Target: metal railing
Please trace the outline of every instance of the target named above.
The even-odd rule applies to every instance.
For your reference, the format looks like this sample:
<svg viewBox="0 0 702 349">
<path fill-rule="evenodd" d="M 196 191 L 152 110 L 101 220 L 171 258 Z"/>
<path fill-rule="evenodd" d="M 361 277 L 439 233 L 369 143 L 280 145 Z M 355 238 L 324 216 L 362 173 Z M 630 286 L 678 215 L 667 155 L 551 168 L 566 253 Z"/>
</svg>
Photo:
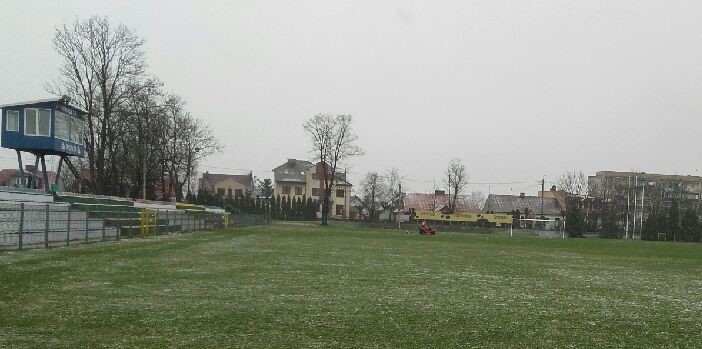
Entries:
<svg viewBox="0 0 702 349">
<path fill-rule="evenodd" d="M 269 215 L 259 214 L 236 213 L 232 213 L 228 215 L 229 223 L 229 227 L 234 227 L 232 228 L 240 227 L 256 225 L 263 225 L 267 224 L 271 222 L 271 218 Z"/>
<path fill-rule="evenodd" d="M 76 210 L 65 204 L 17 203 L 0 203 L 0 249 L 17 249 L 42 247 L 46 248 L 56 246 L 119 239 L 118 230 L 105 225 L 102 219 L 90 218 L 87 212 Z"/>
<path fill-rule="evenodd" d="M 127 210 L 101 205 L 77 209 L 68 204 L 60 203 L 0 203 L 0 250 L 46 248 L 104 241 L 114 241 L 123 238 L 152 236 L 221 228 L 236 228 L 246 226 L 267 224 L 271 219 L 265 215 L 233 213 L 217 213 L 200 211 L 155 209 L 137 209 Z"/>
</svg>

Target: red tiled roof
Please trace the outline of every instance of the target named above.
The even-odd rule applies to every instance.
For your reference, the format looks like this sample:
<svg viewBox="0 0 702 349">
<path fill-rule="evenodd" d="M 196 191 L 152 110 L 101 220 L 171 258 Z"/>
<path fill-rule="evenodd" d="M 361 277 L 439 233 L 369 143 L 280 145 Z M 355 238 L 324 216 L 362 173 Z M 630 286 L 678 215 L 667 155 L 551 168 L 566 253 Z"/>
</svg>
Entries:
<svg viewBox="0 0 702 349">
<path fill-rule="evenodd" d="M 252 180 L 253 178 L 251 173 L 243 175 L 220 174 L 205 172 L 202 176 L 199 184 L 201 189 L 210 190 L 214 190 L 214 184 L 227 179 L 231 179 L 241 184 L 246 187 L 250 187 L 252 184 Z"/>
<path fill-rule="evenodd" d="M 548 215 L 559 216 L 561 213 L 561 208 L 555 198 L 528 196 L 502 195 L 490 194 L 485 204 L 484 211 L 488 211 L 500 213 L 509 213 L 515 210 L 519 210 L 524 213 L 527 208 L 531 214 L 539 214 L 541 211 L 543 202 L 543 214 Z"/>
<path fill-rule="evenodd" d="M 441 195 L 440 194 L 408 193 L 403 196 L 403 204 L 405 209 L 411 209 L 427 211 L 441 210 L 443 208 L 448 206 L 449 202 L 449 195 L 445 194 Z M 477 213 L 481 212 L 480 204 L 468 195 L 457 195 L 455 212 L 462 212 Z M 453 200 L 453 195 L 451 195 L 451 199 Z"/>
</svg>

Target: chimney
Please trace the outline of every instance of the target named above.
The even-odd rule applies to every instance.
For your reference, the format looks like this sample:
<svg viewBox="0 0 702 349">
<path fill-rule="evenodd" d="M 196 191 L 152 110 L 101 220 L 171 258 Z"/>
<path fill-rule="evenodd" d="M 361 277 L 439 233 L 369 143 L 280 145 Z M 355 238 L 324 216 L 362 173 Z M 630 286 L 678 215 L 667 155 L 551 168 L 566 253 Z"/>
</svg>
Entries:
<svg viewBox="0 0 702 349">
<path fill-rule="evenodd" d="M 523 193 L 520 193 L 519 197 L 522 199 L 526 198 L 525 197 L 525 193 L 521 192 Z"/>
<path fill-rule="evenodd" d="M 296 160 L 294 159 L 288 158 L 286 164 L 289 167 L 294 167 L 296 162 Z"/>
<path fill-rule="evenodd" d="M 435 195 L 445 195 L 445 191 L 443 190 L 435 190 Z"/>
</svg>

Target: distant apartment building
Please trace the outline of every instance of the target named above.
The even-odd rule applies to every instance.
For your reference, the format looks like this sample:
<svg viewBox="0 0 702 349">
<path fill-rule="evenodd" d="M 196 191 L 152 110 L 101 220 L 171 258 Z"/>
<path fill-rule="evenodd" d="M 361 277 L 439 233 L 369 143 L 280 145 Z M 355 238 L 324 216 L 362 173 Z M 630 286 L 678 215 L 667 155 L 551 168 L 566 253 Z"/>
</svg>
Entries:
<svg viewBox="0 0 702 349">
<path fill-rule="evenodd" d="M 295 199 L 305 197 L 309 197 L 321 203 L 324 196 L 324 189 L 326 182 L 324 174 L 328 167 L 324 164 L 320 163 L 315 164 L 309 161 L 293 159 L 287 159 L 287 161 L 279 166 L 273 169 L 275 194 L 284 197 Z M 352 185 L 347 181 L 344 173 L 337 172 L 335 176 L 334 186 L 331 193 L 330 202 L 331 206 L 329 211 L 330 217 L 338 219 L 345 219 L 349 216 Z M 321 217 L 321 208 L 317 214 Z"/>
<path fill-rule="evenodd" d="M 638 209 L 645 215 L 653 209 L 669 209 L 673 201 L 677 201 L 681 208 L 691 208 L 702 214 L 701 208 L 702 198 L 702 177 L 686 175 L 672 175 L 637 172 L 599 171 L 593 176 L 588 176 L 588 187 L 589 195 L 601 200 L 604 205 L 617 206 L 627 206 L 619 209 L 621 211 L 634 212 Z"/>
<path fill-rule="evenodd" d="M 251 189 L 253 182 L 253 177 L 251 172 L 244 175 L 218 174 L 205 172 L 199 180 L 198 190 L 205 191 L 223 196 L 231 197 L 244 196 Z"/>
</svg>

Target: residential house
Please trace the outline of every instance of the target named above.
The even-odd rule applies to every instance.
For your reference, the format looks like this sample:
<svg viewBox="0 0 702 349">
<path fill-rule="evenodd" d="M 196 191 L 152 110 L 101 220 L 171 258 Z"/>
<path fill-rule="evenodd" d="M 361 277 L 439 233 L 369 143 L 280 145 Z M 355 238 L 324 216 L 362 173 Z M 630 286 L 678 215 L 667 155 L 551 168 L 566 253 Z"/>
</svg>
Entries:
<svg viewBox="0 0 702 349">
<path fill-rule="evenodd" d="M 199 180 L 199 190 L 206 191 L 229 197 L 244 196 L 249 191 L 253 183 L 253 177 L 251 172 L 244 175 L 218 174 L 205 172 Z"/>
<path fill-rule="evenodd" d="M 489 213 L 511 214 L 518 210 L 520 214 L 520 219 L 528 221 L 522 221 L 522 226 L 533 226 L 528 220 L 544 218 L 549 221 L 544 224 L 544 229 L 549 230 L 558 227 L 563 218 L 564 208 L 559 204 L 558 199 L 551 197 L 527 196 L 521 192 L 519 196 L 511 195 L 506 195 L 490 194 L 485 203 L 482 212 Z"/>
<path fill-rule="evenodd" d="M 601 200 L 597 198 L 587 195 L 576 195 L 562 190 L 558 190 L 554 184 L 548 191 L 539 191 L 538 196 L 556 200 L 561 209 L 562 213 L 567 212 L 568 208 L 575 204 L 577 204 L 581 209 L 584 216 L 584 220 L 588 229 L 594 229 L 597 223 L 601 213 Z"/>
<path fill-rule="evenodd" d="M 25 183 L 22 183 L 19 169 L 4 169 L 0 170 L 0 186 L 15 187 L 17 188 L 24 187 L 34 171 L 34 165 L 25 165 L 24 174 Z M 44 179 L 41 171 L 37 171 L 33 182 L 36 183 L 35 188 L 38 189 L 45 190 Z M 56 177 L 56 173 L 52 171 L 47 171 L 47 175 L 49 184 L 54 184 Z"/>
<path fill-rule="evenodd" d="M 323 174 L 328 172 L 328 165 L 320 163 L 314 164 L 308 161 L 295 159 L 288 159 L 285 163 L 273 169 L 276 195 L 290 199 L 295 199 L 305 197 L 309 197 L 316 201 L 320 202 L 320 208 L 324 195 L 324 190 L 326 183 L 326 176 Z M 350 211 L 350 201 L 352 186 L 346 179 L 345 174 L 337 172 L 335 176 L 334 186 L 332 189 L 330 200 L 330 217 L 338 219 L 348 219 Z M 321 215 L 321 207 L 318 212 L 318 216 Z"/>
<path fill-rule="evenodd" d="M 401 208 L 406 211 L 414 209 L 416 211 L 440 211 L 445 213 L 449 212 L 450 199 L 452 202 L 455 196 L 446 194 L 444 190 L 436 190 L 434 194 L 420 193 L 409 193 L 403 194 Z M 456 199 L 454 212 L 477 213 L 481 212 L 480 203 L 475 200 L 468 195 L 457 195 Z"/>
<path fill-rule="evenodd" d="M 349 214 L 350 219 L 355 220 L 360 220 L 364 214 L 364 210 L 362 201 L 360 197 L 356 195 L 352 195 L 349 200 L 350 212 L 350 216 Z"/>
<path fill-rule="evenodd" d="M 274 177 L 274 191 L 276 195 L 286 196 L 289 198 L 300 198 L 304 195 L 307 196 L 311 196 L 311 188 L 308 188 L 308 172 L 315 164 L 305 160 L 289 159 L 285 163 L 273 169 Z M 320 196 L 318 192 L 316 192 L 316 197 Z"/>
</svg>

